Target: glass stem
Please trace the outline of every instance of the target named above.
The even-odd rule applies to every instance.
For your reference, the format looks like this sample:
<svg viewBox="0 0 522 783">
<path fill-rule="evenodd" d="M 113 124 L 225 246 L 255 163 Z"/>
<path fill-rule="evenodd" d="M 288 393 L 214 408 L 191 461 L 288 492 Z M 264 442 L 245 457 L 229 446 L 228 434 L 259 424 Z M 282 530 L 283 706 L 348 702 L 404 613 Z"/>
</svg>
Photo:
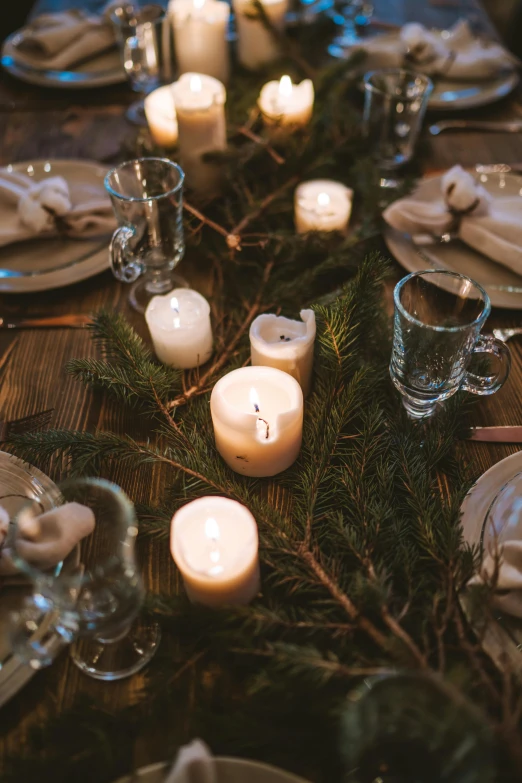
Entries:
<svg viewBox="0 0 522 783">
<path fill-rule="evenodd" d="M 145 288 L 148 293 L 154 295 L 160 295 L 166 293 L 173 289 L 173 284 L 171 272 L 168 268 L 154 269 L 147 268 L 144 276 L 145 280 Z"/>
</svg>

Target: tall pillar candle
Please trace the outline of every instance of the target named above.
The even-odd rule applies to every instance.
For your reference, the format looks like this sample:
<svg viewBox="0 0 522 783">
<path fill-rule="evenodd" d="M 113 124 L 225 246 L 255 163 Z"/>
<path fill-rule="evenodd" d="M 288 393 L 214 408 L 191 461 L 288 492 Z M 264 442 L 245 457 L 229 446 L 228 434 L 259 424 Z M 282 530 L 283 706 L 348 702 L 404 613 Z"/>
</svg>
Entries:
<svg viewBox="0 0 522 783">
<path fill-rule="evenodd" d="M 203 296 L 190 289 L 181 288 L 173 290 L 166 295 L 153 297 L 148 306 L 145 315 L 157 357 L 162 363 L 182 369 L 194 368 L 206 363 L 212 354 L 213 342 L 209 304 Z"/>
<path fill-rule="evenodd" d="M 300 312 L 301 322 L 272 314 L 264 314 L 257 317 L 252 323 L 250 328 L 251 360 L 253 366 L 267 366 L 276 368 L 289 374 L 298 381 L 305 397 L 309 394 L 312 375 L 316 329 L 315 313 L 311 310 L 307 309 Z"/>
<path fill-rule="evenodd" d="M 225 83 L 228 81 L 230 70 L 229 44 L 227 38 L 227 32 L 230 14 L 230 5 L 222 0 L 172 0 L 169 4 L 169 14 L 172 20 L 174 32 L 175 50 L 179 73 L 194 72 L 211 76 Z"/>
<path fill-rule="evenodd" d="M 290 133 L 306 126 L 310 121 L 312 116 L 314 103 L 314 88 L 311 79 L 304 80 L 299 84 L 293 84 L 290 76 L 284 74 L 279 81 L 271 81 L 265 84 L 261 90 L 258 100 L 258 105 L 263 117 L 264 124 L 273 131 Z"/>
<path fill-rule="evenodd" d="M 155 143 L 166 148 L 170 148 L 176 145 L 178 138 L 178 128 L 173 94 L 171 85 L 166 85 L 155 90 L 145 97 L 144 104 L 144 108 L 147 121 L 151 135 Z"/>
<path fill-rule="evenodd" d="M 212 392 L 210 404 L 217 449 L 227 464 L 238 473 L 253 477 L 273 476 L 285 470 L 296 460 L 301 446 L 303 419 L 303 394 L 299 383 L 290 375 L 280 370 L 269 367 L 256 366 L 240 368 L 229 373 L 217 382 Z"/>
<path fill-rule="evenodd" d="M 352 208 L 353 190 L 338 182 L 330 180 L 311 180 L 300 184 L 296 189 L 294 200 L 294 216 L 297 233 L 304 233 L 314 231 L 320 231 L 324 232 L 345 230 L 349 222 Z"/>
<path fill-rule="evenodd" d="M 187 183 L 194 191 L 210 196 L 218 191 L 221 177 L 220 167 L 215 164 L 203 161 L 202 157 L 205 153 L 226 149 L 226 124 L 224 108 L 226 97 L 225 85 L 213 77 L 194 73 L 184 73 L 173 86 L 173 91 L 178 123 L 179 142 L 181 165 L 185 172 Z"/>
<path fill-rule="evenodd" d="M 258 529 L 254 518 L 246 507 L 235 501 L 222 497 L 210 496 L 200 498 L 185 505 L 173 516 L 171 527 L 171 553 L 182 575 L 187 595 L 191 601 L 214 607 L 225 605 L 248 604 L 260 590 L 260 580 L 258 554 Z"/>
<path fill-rule="evenodd" d="M 231 0 L 235 15 L 238 40 L 237 44 L 239 62 L 246 68 L 253 70 L 261 69 L 267 64 L 277 59 L 281 56 L 280 46 L 274 34 L 264 26 L 263 21 L 255 17 L 258 13 L 252 0 Z M 265 13 L 275 31 L 283 31 L 285 26 L 285 16 L 288 10 L 289 0 L 260 0 Z"/>
</svg>

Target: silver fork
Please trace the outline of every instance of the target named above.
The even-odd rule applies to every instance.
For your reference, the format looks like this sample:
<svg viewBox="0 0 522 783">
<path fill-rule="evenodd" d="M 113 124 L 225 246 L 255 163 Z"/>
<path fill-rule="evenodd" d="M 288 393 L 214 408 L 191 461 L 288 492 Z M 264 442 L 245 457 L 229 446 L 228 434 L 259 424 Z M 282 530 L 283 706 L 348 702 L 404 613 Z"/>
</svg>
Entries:
<svg viewBox="0 0 522 783">
<path fill-rule="evenodd" d="M 0 442 L 7 441 L 11 436 L 24 434 L 34 432 L 45 428 L 50 424 L 54 410 L 53 408 L 10 421 L 0 421 Z"/>
<path fill-rule="evenodd" d="M 518 335 L 522 335 L 522 328 L 497 328 L 493 330 L 493 334 L 496 338 L 501 340 L 505 342 Z"/>
</svg>

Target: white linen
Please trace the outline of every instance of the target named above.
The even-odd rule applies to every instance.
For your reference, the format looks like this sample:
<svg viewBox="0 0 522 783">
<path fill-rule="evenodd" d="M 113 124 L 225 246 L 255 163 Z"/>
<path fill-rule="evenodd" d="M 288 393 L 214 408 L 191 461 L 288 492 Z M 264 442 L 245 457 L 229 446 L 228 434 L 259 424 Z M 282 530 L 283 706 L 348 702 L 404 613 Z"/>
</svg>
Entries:
<svg viewBox="0 0 522 783">
<path fill-rule="evenodd" d="M 207 746 L 200 740 L 194 740 L 189 744 L 181 748 L 179 752 L 173 767 L 165 779 L 165 783 L 217 783 L 217 775 L 214 760 Z"/>
<path fill-rule="evenodd" d="M 27 175 L 0 168 L 0 246 L 41 236 L 50 236 L 61 234 L 76 238 L 86 238 L 110 233 L 116 228 L 116 222 L 109 198 L 102 187 L 83 183 L 75 183 L 71 189 L 63 177 L 48 177 L 37 183 Z"/>
<path fill-rule="evenodd" d="M 412 23 L 404 25 L 398 34 L 387 34 L 370 39 L 361 46 L 355 47 L 366 52 L 368 56 L 367 69 L 408 67 L 408 63 L 425 74 L 455 80 L 484 80 L 491 79 L 503 71 L 514 69 L 516 59 L 500 44 L 475 37 L 466 20 L 460 20 L 449 32 L 449 37 L 443 39 L 440 34 L 429 30 L 419 23 Z"/>
<path fill-rule="evenodd" d="M 398 200 L 387 207 L 383 214 L 384 220 L 395 229 L 413 236 L 427 234 L 439 237 L 448 232 L 455 232 L 459 238 L 471 247 L 495 261 L 511 269 L 518 274 L 522 274 L 522 201 L 520 196 L 506 197 L 493 197 L 457 164 L 441 178 L 441 196 L 436 201 L 420 201 L 413 196 Z"/>
<path fill-rule="evenodd" d="M 476 585 L 484 582 L 490 583 L 496 578 L 495 591 L 493 597 L 493 604 L 501 611 L 522 619 L 522 540 L 510 540 L 500 545 L 496 555 L 488 554 L 484 558 L 480 572 L 470 580 L 470 585 Z"/>
</svg>

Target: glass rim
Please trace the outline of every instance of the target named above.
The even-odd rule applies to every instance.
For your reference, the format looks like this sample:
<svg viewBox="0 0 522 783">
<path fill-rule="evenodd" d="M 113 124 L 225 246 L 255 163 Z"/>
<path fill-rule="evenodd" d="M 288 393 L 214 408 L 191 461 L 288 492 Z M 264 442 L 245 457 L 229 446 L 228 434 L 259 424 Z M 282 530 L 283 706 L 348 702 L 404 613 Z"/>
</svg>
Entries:
<svg viewBox="0 0 522 783">
<path fill-rule="evenodd" d="M 175 194 L 183 187 L 185 174 L 181 167 L 176 163 L 167 158 L 153 157 L 142 157 L 126 161 L 108 171 L 104 179 L 104 187 L 110 195 L 122 201 L 137 203 L 146 203 L 152 201 L 157 201 Z M 169 190 L 156 196 L 142 197 L 137 197 L 127 196 L 114 189 L 110 183 L 109 180 L 115 173 L 121 171 L 125 168 L 132 165 L 147 162 L 153 162 L 166 164 L 170 169 L 175 169 L 179 177 L 178 183 Z"/>
<path fill-rule="evenodd" d="M 422 270 L 410 274 L 406 276 L 396 284 L 393 295 L 394 303 L 396 310 L 411 323 L 417 326 L 437 332 L 446 332 L 455 333 L 466 330 L 476 325 L 482 326 L 489 315 L 491 310 L 491 304 L 490 297 L 482 286 L 474 280 L 466 275 L 450 270 L 435 270 Z M 416 318 L 410 313 L 405 308 L 400 300 L 400 295 L 404 286 L 414 278 L 431 276 L 432 275 L 442 275 L 468 281 L 481 294 L 483 302 L 483 310 L 474 320 L 462 325 L 454 326 L 440 326 L 428 324 Z M 452 293 L 441 287 L 441 290 Z"/>
<path fill-rule="evenodd" d="M 434 87 L 433 81 L 425 74 L 405 68 L 383 68 L 381 69 L 376 69 L 366 72 L 363 77 L 364 88 L 370 92 L 389 97 L 393 97 L 386 90 L 382 89 L 371 83 L 371 79 L 377 75 L 402 75 L 410 77 L 415 80 L 421 80 L 424 84 L 424 90 L 423 97 L 430 95 Z M 418 100 L 419 96 L 401 98 L 402 101 L 410 103 L 416 100 Z"/>
</svg>

